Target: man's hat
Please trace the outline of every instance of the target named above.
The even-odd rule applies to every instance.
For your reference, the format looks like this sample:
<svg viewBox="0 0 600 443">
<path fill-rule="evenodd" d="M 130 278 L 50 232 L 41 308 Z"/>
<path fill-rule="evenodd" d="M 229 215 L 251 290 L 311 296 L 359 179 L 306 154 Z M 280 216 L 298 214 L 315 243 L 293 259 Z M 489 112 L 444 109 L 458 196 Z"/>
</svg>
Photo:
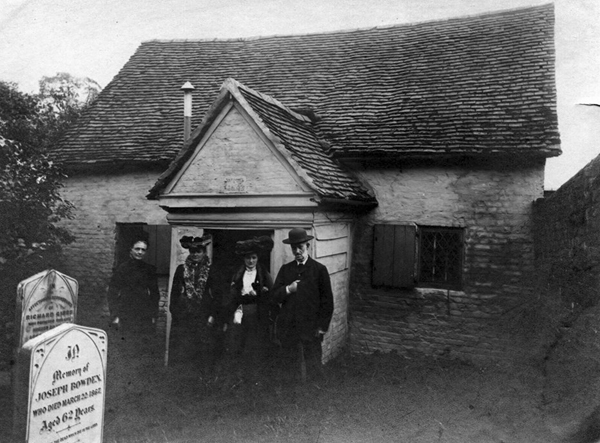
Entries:
<svg viewBox="0 0 600 443">
<path fill-rule="evenodd" d="M 248 254 L 266 252 L 271 251 L 274 244 L 272 239 L 268 236 L 261 236 L 259 237 L 255 237 L 248 240 L 240 241 L 236 242 L 235 249 L 235 253 L 240 256 L 244 256 Z"/>
<path fill-rule="evenodd" d="M 290 230 L 288 235 L 288 239 L 284 239 L 282 243 L 289 244 L 294 244 L 303 243 L 309 241 L 315 237 L 308 235 L 306 231 L 302 228 L 295 228 Z"/>
<path fill-rule="evenodd" d="M 206 246 L 212 242 L 212 237 L 210 234 L 206 234 L 201 237 L 184 236 L 180 239 L 180 243 L 183 248 L 188 249 L 193 249 L 206 248 Z"/>
</svg>

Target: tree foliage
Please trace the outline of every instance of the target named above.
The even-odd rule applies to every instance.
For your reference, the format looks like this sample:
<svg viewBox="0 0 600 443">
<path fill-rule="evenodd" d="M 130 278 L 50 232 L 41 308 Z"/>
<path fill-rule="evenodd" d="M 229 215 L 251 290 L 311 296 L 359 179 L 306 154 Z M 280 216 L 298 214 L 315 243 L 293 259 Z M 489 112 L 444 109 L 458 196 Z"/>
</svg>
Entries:
<svg viewBox="0 0 600 443">
<path fill-rule="evenodd" d="M 70 125 L 74 123 L 88 103 L 87 99 L 82 99 L 82 92 L 88 87 L 97 93 L 100 88 L 93 80 L 77 78 L 63 72 L 53 77 L 44 77 L 40 82 L 40 94 L 29 94 L 20 92 L 14 83 L 0 82 L 0 272 L 4 278 L 0 280 L 19 280 L 52 265 L 60 254 L 61 246 L 73 241 L 72 235 L 57 222 L 72 217 L 73 205 L 61 197 L 60 192 L 65 175 L 51 159 L 51 150 Z"/>
<path fill-rule="evenodd" d="M 67 73 L 58 73 L 52 77 L 43 77 L 39 82 L 39 93 L 38 98 L 46 124 L 46 138 L 50 144 L 56 142 L 79 117 L 83 109 L 94 101 L 101 88 L 99 84 L 90 78 L 75 77 Z"/>
</svg>

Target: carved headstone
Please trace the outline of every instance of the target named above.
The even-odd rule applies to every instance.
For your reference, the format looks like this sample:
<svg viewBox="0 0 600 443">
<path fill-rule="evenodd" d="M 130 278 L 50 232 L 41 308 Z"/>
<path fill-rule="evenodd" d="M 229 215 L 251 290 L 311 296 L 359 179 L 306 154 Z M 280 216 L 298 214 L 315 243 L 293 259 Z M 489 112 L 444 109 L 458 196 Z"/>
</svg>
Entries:
<svg viewBox="0 0 600 443">
<path fill-rule="evenodd" d="M 19 351 L 16 370 L 13 431 L 18 441 L 25 441 L 29 443 L 69 443 L 73 442 L 102 443 L 106 381 L 107 343 L 106 333 L 102 330 L 70 324 L 63 324 L 28 341 Z"/>
<path fill-rule="evenodd" d="M 75 323 L 77 311 L 78 289 L 78 284 L 76 280 L 55 270 L 46 270 L 22 281 L 18 286 L 17 293 L 17 322 L 19 334 L 17 338 L 17 348 L 21 347 L 29 340 L 63 323 Z"/>
</svg>

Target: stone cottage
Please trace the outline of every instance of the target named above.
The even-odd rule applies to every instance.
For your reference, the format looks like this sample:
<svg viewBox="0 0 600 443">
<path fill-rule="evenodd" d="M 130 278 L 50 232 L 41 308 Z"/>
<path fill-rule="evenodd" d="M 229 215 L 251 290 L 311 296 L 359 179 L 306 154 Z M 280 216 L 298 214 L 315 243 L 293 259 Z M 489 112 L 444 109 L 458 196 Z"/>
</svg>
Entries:
<svg viewBox="0 0 600 443">
<path fill-rule="evenodd" d="M 105 290 L 112 269 L 126 252 L 128 239 L 144 230 L 151 238 L 150 260 L 158 266 L 167 304 L 170 276 L 182 254 L 177 241 L 184 233 L 210 232 L 213 236 L 212 258 L 227 286 L 235 241 L 253 235 L 271 235 L 276 243 L 268 264 L 274 275 L 291 254 L 281 242 L 291 227 L 302 226 L 314 234 L 313 255 L 328 266 L 334 286 L 336 310 L 325 344 L 327 357 L 335 356 L 347 343 L 356 352 L 389 351 L 437 355 L 474 361 L 510 357 L 511 349 L 503 314 L 532 296 L 533 247 L 532 202 L 542 196 L 545 159 L 560 154 L 554 72 L 553 7 L 549 5 L 447 20 L 322 34 L 227 40 L 148 41 L 142 44 L 54 153 L 69 173 L 63 195 L 77 206 L 77 217 L 68 224 L 78 240 L 68 247 L 68 273 L 80 281 L 80 312 L 101 313 L 105 306 Z M 183 95 L 192 98 L 191 116 L 183 116 Z"/>
</svg>

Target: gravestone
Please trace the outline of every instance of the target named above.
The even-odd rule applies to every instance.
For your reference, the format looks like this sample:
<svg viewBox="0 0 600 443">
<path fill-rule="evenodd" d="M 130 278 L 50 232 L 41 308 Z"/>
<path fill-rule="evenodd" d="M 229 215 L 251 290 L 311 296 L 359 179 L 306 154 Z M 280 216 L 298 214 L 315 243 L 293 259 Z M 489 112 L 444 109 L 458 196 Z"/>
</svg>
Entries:
<svg viewBox="0 0 600 443">
<path fill-rule="evenodd" d="M 107 343 L 106 333 L 102 330 L 70 324 L 62 324 L 26 342 L 19 351 L 15 379 L 13 430 L 16 440 L 31 443 L 73 443 L 77 442 L 102 443 L 106 381 Z"/>
<path fill-rule="evenodd" d="M 21 348 L 27 341 L 63 323 L 75 323 L 77 311 L 78 289 L 78 284 L 76 280 L 55 270 L 48 270 L 37 274 L 19 283 L 17 290 L 17 308 L 16 319 L 19 333 L 17 339 L 17 349 Z"/>
</svg>

